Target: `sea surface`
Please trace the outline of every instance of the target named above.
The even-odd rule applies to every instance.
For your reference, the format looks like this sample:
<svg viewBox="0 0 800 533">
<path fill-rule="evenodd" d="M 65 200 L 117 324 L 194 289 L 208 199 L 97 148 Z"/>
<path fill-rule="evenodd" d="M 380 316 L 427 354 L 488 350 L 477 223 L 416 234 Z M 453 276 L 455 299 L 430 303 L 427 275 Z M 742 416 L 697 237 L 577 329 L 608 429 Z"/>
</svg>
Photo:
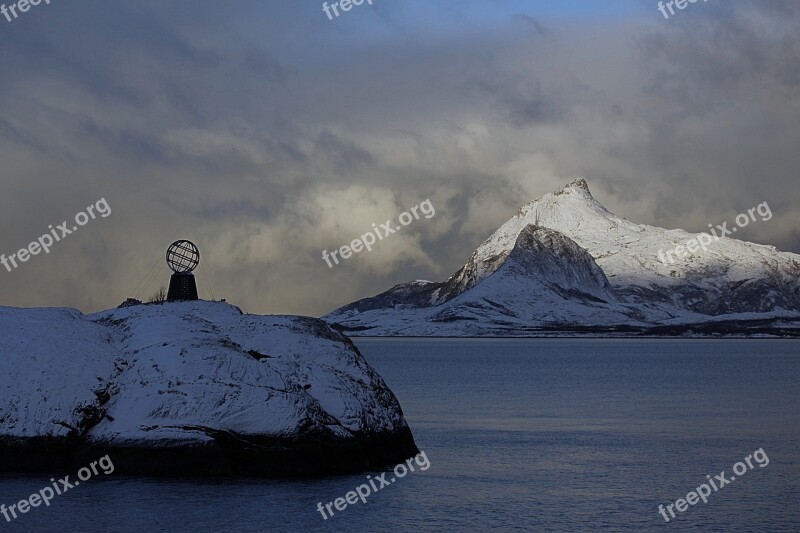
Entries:
<svg viewBox="0 0 800 533">
<path fill-rule="evenodd" d="M 777 340 L 583 340 L 561 339 L 511 340 L 454 340 L 362 339 L 355 342 L 399 398 L 418 445 L 431 463 L 424 473 L 420 468 L 371 495 L 366 505 L 358 502 L 324 521 L 316 505 L 333 501 L 382 472 L 304 481 L 175 481 L 99 476 L 8 523 L 0 515 L 0 531 L 138 532 L 227 531 L 680 531 L 759 532 L 800 531 L 800 342 Z M 720 473 L 734 480 L 667 523 L 657 509 L 673 502 Z M 48 478 L 0 477 L 0 503 L 11 504 L 50 484 Z M 742 476 L 733 474 L 733 465 L 761 449 Z"/>
</svg>

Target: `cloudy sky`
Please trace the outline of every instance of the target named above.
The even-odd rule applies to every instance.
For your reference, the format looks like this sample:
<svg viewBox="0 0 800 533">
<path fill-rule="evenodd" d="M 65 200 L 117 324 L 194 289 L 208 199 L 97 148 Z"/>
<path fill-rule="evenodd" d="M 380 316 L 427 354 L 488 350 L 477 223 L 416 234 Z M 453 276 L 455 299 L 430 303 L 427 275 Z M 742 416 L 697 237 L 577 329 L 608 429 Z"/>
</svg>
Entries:
<svg viewBox="0 0 800 533">
<path fill-rule="evenodd" d="M 171 241 L 185 237 L 199 244 L 212 293 L 251 312 L 317 315 L 411 279 L 443 280 L 460 267 L 479 244 L 523 204 L 580 176 L 586 177 L 596 198 L 617 214 L 637 222 L 702 231 L 766 200 L 775 216 L 736 235 L 800 253 L 800 3 L 795 0 L 711 0 L 695 3 L 666 21 L 653 0 L 373 0 L 330 21 L 317 0 L 83 0 L 51 0 L 0 26 L 0 252 L 9 255 L 103 197 L 112 215 L 94 220 L 12 272 L 0 267 L 0 304 L 14 306 L 71 306 L 89 312 L 115 306 L 129 296 L 148 297 L 170 278 L 162 255 Z M 329 270 L 320 252 L 337 248 L 427 198 L 436 207 L 436 217 L 417 221 L 377 246 Z M 201 272 L 197 272 L 202 297 L 210 296 Z"/>
</svg>

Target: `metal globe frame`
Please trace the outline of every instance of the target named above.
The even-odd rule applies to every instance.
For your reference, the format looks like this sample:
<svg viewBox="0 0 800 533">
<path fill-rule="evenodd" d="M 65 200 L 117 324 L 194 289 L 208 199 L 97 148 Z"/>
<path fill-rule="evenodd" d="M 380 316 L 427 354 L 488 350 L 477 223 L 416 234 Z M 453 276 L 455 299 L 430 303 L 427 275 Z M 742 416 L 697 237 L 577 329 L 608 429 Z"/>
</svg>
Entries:
<svg viewBox="0 0 800 533">
<path fill-rule="evenodd" d="M 192 272 L 199 265 L 200 257 L 200 253 L 198 248 L 193 242 L 186 240 L 177 240 L 168 247 L 166 254 L 166 261 L 171 270 L 177 274 L 184 274 Z"/>
</svg>

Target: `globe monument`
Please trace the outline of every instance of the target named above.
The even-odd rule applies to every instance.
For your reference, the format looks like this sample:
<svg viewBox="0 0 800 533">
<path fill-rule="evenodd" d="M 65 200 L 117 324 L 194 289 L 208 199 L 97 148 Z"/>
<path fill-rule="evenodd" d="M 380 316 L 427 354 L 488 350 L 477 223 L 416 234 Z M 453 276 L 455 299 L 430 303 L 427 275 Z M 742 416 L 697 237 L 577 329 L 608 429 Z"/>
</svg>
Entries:
<svg viewBox="0 0 800 533">
<path fill-rule="evenodd" d="M 174 273 L 171 277 L 166 301 L 186 301 L 198 299 L 198 293 L 193 270 L 199 265 L 200 255 L 199 250 L 195 244 L 187 240 L 178 240 L 171 244 L 168 249 L 166 255 L 167 264 Z"/>
</svg>

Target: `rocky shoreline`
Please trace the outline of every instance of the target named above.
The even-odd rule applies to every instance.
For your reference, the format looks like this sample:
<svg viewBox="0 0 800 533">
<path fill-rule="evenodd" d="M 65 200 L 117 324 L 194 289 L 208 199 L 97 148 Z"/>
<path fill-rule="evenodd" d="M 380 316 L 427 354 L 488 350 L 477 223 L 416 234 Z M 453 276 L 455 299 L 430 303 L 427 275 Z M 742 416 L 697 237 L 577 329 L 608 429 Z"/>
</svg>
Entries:
<svg viewBox="0 0 800 533">
<path fill-rule="evenodd" d="M 367 435 L 348 440 L 332 438 L 280 438 L 227 435 L 221 435 L 212 442 L 203 444 L 149 443 L 144 442 L 127 446 L 111 446 L 100 443 L 82 442 L 62 437 L 0 438 L 0 473 L 39 473 L 52 475 L 56 472 L 73 472 L 99 458 L 108 455 L 115 465 L 115 475 L 166 477 L 249 477 L 296 478 L 358 473 L 400 463 L 419 453 L 410 430 L 406 428 L 394 433 Z"/>
</svg>

